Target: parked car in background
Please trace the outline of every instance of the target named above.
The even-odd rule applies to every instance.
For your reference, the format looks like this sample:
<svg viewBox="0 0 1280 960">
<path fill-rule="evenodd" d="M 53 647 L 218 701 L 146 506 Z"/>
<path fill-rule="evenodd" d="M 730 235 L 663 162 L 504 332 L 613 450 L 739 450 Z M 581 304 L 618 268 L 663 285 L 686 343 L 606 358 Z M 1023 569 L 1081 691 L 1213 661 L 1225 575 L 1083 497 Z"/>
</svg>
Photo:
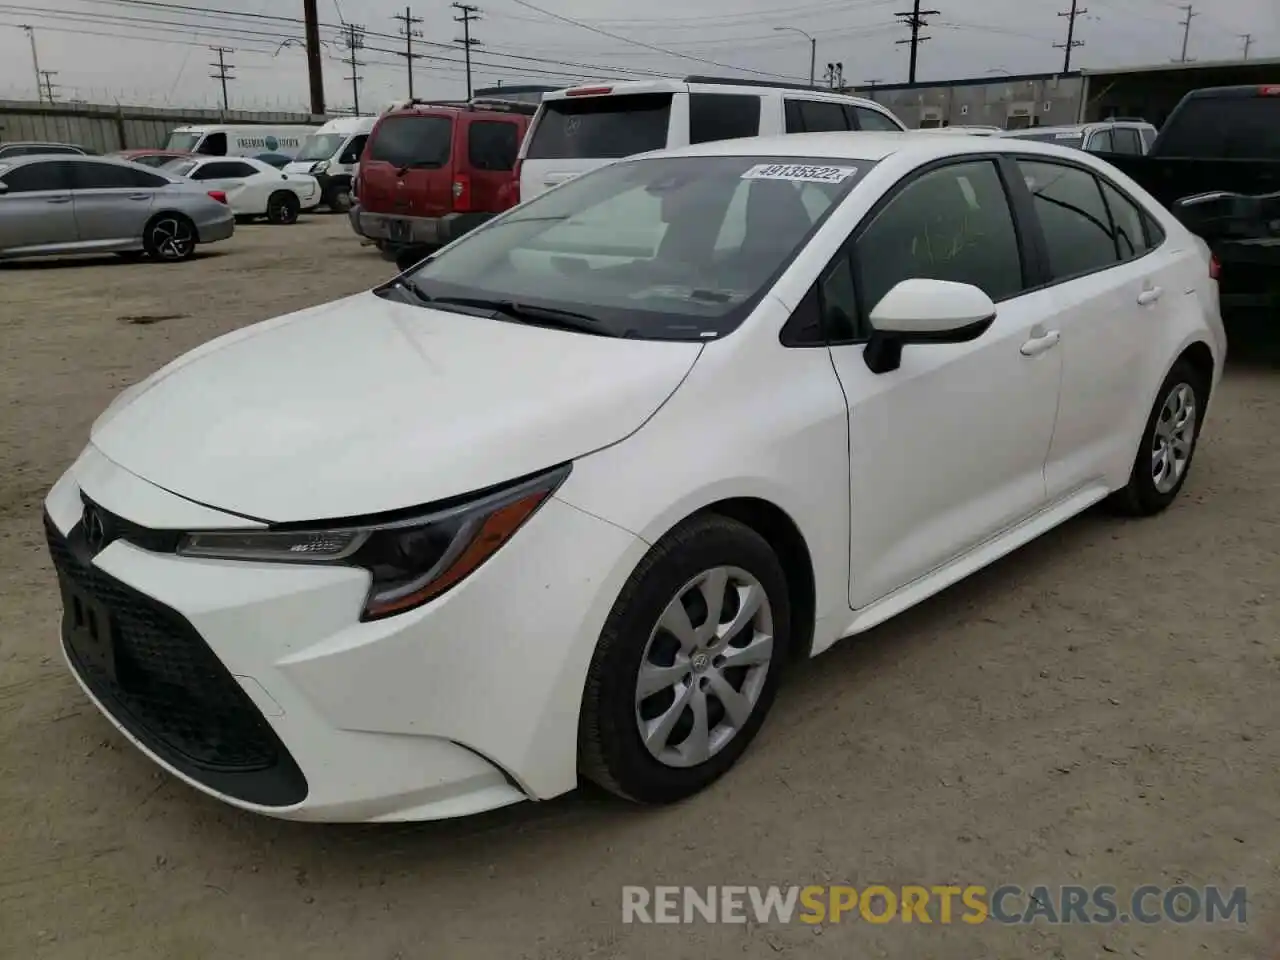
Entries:
<svg viewBox="0 0 1280 960">
<path fill-rule="evenodd" d="M 1104 500 L 1128 515 L 1154 516 L 1173 504 L 1186 480 L 1226 356 L 1208 250 L 1132 180 L 1091 155 L 1027 141 L 870 132 L 714 142 L 617 161 L 524 203 L 376 289 L 236 331 L 196 350 L 119 395 L 95 423 L 82 454 L 47 494 L 43 524 L 62 596 L 61 640 L 70 671 L 121 734 L 178 778 L 216 798 L 257 813 L 309 821 L 399 821 L 453 817 L 567 793 L 584 777 L 630 800 L 669 804 L 705 788 L 731 769 L 762 726 L 788 667 L 917 604 Z M 664 234 L 646 257 L 599 248 L 581 218 Z M 1155 541 L 1177 550 L 1177 522 Z M 800 750 L 815 732 L 791 723 Z M 1083 538 L 1054 537 L 1053 551 Z"/>
<path fill-rule="evenodd" d="M 319 186 L 315 178 L 305 174 L 284 173 L 255 158 L 213 158 L 193 157 L 172 162 L 161 169 L 174 176 L 188 178 L 209 188 L 224 192 L 231 209 L 238 222 L 248 222 L 264 216 L 272 224 L 291 224 L 297 221 L 300 212 L 315 208 L 320 202 Z"/>
<path fill-rule="evenodd" d="M 43 142 L 9 142 L 0 144 L 0 159 L 11 159 L 19 156 L 36 155 L 70 154 L 79 155 L 95 155 L 96 151 L 74 144 Z"/>
<path fill-rule="evenodd" d="M 1141 121 L 1125 121 L 1117 120 L 1075 125 L 1053 126 L 1043 126 L 1003 131 L 1000 136 L 1052 143 L 1057 145 L 1083 150 L 1090 153 L 1115 153 L 1131 155 L 1143 155 L 1149 150 L 1157 135 L 1157 130 L 1152 124 Z"/>
<path fill-rule="evenodd" d="M 1274 322 L 1273 311 L 1280 310 L 1280 83 L 1276 84 L 1205 88 L 1189 92 L 1168 117 L 1146 156 L 1107 154 L 1102 156 L 1139 183 L 1211 243 L 1221 271 L 1219 280 L 1223 309 L 1230 312 L 1247 311 Z"/>
<path fill-rule="evenodd" d="M 784 133 L 905 130 L 905 126 L 884 107 L 870 100 L 798 86 L 746 80 L 691 76 L 682 80 L 664 79 L 584 86 L 544 95 L 520 154 L 520 197 L 525 201 L 557 184 L 616 159 L 652 150 L 729 139 Z"/>
<path fill-rule="evenodd" d="M 159 168 L 170 162 L 189 158 L 190 154 L 184 152 L 156 149 L 139 148 L 118 151 L 108 155 L 145 166 Z"/>
<path fill-rule="evenodd" d="M 445 244 L 519 202 L 516 160 L 535 104 L 478 100 L 463 104 L 416 101 L 398 103 L 378 118 L 359 161 L 358 202 L 349 213 L 355 232 L 378 243 L 381 250 L 401 261 L 413 259 L 430 248 Z"/>
<path fill-rule="evenodd" d="M 306 137 L 318 128 L 310 125 L 238 124 L 179 126 L 171 132 L 165 148 L 169 150 L 215 156 L 255 157 L 264 153 L 276 153 L 292 157 L 297 153 Z"/>
<path fill-rule="evenodd" d="M 296 159 L 284 168 L 289 172 L 306 173 L 316 177 L 320 185 L 323 205 L 335 212 L 346 213 L 351 209 L 353 183 L 356 176 L 361 155 L 377 121 L 377 117 L 342 117 L 328 122 L 306 140 Z"/>
<path fill-rule="evenodd" d="M 172 178 L 150 168 L 111 158 L 38 155 L 0 160 L 0 258 L 92 253 L 146 254 L 158 261 L 178 261 L 190 258 L 199 244 L 228 239 L 234 232 L 234 220 L 223 193 L 205 186 Z"/>
<path fill-rule="evenodd" d="M 1000 127 L 981 125 L 950 125 L 943 127 L 920 128 L 920 132 L 961 135 L 984 136 L 994 136 L 1005 132 Z"/>
</svg>

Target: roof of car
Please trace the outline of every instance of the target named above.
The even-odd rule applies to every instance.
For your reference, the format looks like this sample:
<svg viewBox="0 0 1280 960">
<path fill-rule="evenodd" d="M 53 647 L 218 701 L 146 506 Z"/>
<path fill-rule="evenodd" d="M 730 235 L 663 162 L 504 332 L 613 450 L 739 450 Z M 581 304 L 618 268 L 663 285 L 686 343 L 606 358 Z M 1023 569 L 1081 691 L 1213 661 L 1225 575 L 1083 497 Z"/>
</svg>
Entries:
<svg viewBox="0 0 1280 960">
<path fill-rule="evenodd" d="M 26 154 L 10 157 L 0 157 L 0 163 L 4 164 L 6 168 L 10 168 L 31 163 L 48 162 L 82 162 L 115 165 L 124 165 L 154 172 L 150 168 L 142 167 L 123 157 L 116 156 L 56 154 Z"/>
<path fill-rule="evenodd" d="M 683 78 L 660 78 L 613 82 L 583 83 L 544 95 L 543 101 L 585 97 L 580 94 L 575 95 L 570 91 L 600 90 L 591 96 L 623 95 L 650 92 L 679 92 L 691 87 L 709 88 L 721 92 L 759 93 L 770 90 L 779 90 L 809 99 L 843 102 L 852 102 L 875 109 L 879 112 L 889 112 L 887 108 L 873 100 L 839 92 L 790 83 L 736 78 L 724 78 L 696 75 Z"/>
</svg>

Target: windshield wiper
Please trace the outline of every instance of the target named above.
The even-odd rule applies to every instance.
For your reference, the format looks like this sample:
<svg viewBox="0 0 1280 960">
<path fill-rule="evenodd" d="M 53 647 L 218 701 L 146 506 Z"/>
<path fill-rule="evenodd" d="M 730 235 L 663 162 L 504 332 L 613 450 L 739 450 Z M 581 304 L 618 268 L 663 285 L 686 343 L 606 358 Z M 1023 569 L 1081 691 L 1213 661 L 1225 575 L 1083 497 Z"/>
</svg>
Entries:
<svg viewBox="0 0 1280 960">
<path fill-rule="evenodd" d="M 516 321 L 535 325 L 556 327 L 606 336 L 618 336 L 614 332 L 603 326 L 602 321 L 590 315 L 562 309 L 530 305 L 507 299 L 448 296 L 430 297 L 417 293 L 432 305 L 453 305 L 493 311 Z"/>
</svg>

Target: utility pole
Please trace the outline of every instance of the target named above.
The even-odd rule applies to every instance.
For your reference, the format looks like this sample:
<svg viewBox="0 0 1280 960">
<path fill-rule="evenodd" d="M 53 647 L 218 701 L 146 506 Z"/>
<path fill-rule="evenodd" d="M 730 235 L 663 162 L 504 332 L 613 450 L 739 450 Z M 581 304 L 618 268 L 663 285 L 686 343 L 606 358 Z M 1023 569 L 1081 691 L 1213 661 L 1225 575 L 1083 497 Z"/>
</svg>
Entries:
<svg viewBox="0 0 1280 960">
<path fill-rule="evenodd" d="M 1083 41 L 1074 40 L 1074 28 L 1077 17 L 1086 14 L 1088 9 L 1078 9 L 1078 0 L 1072 0 L 1070 12 L 1059 12 L 1058 17 L 1068 17 L 1068 30 L 1065 44 L 1054 44 L 1055 48 L 1065 50 L 1063 73 L 1070 73 L 1071 55 L 1073 49 L 1084 45 Z"/>
<path fill-rule="evenodd" d="M 233 69 L 234 65 L 225 63 L 225 55 L 234 52 L 233 48 L 218 46 L 209 47 L 218 57 L 218 63 L 210 63 L 210 66 L 217 68 L 218 72 L 210 75 L 212 79 L 221 81 L 222 103 L 224 112 L 229 109 L 227 84 L 228 80 L 236 79 L 234 75 L 228 73 L 228 69 Z"/>
<path fill-rule="evenodd" d="M 52 83 L 52 78 L 57 75 L 57 71 L 42 70 L 40 73 L 43 83 L 44 98 L 51 104 L 55 103 L 55 97 L 54 90 L 56 85 Z"/>
<path fill-rule="evenodd" d="M 423 19 L 412 16 L 411 8 L 407 5 L 403 15 L 395 15 L 393 19 L 400 21 L 402 25 L 401 31 L 404 35 L 406 45 L 405 52 L 397 55 L 405 57 L 408 76 L 408 95 L 411 101 L 414 97 L 414 86 L 413 61 L 421 56 L 414 54 L 412 44 L 414 37 L 423 37 L 422 31 L 415 29 L 416 25 L 423 23 Z"/>
<path fill-rule="evenodd" d="M 345 27 L 344 42 L 348 49 L 348 56 L 343 60 L 351 69 L 351 73 L 346 79 L 352 83 L 353 103 L 353 115 L 359 115 L 359 81 L 364 78 L 358 74 L 358 68 L 365 65 L 364 61 L 359 61 L 357 55 L 359 50 L 365 48 L 365 26 L 348 23 Z"/>
<path fill-rule="evenodd" d="M 1244 41 L 1243 50 L 1243 55 L 1242 59 L 1248 60 L 1250 51 L 1252 45 L 1253 37 L 1251 33 L 1246 33 L 1239 36 Z"/>
<path fill-rule="evenodd" d="M 455 42 L 463 45 L 465 53 L 466 86 L 468 102 L 472 97 L 471 48 L 474 46 L 482 45 L 481 41 L 473 39 L 470 34 L 470 22 L 479 19 L 479 7 L 467 3 L 455 2 L 450 5 L 460 11 L 460 16 L 454 17 L 455 22 L 462 23 L 464 37 L 460 39 L 455 38 Z"/>
<path fill-rule="evenodd" d="M 31 49 L 33 66 L 36 83 L 37 101 L 43 102 L 42 84 L 41 79 L 42 76 L 39 64 L 36 40 L 33 26 L 27 25 L 21 25 L 21 29 L 25 31 L 29 37 Z"/>
<path fill-rule="evenodd" d="M 1186 11 L 1186 19 L 1178 22 L 1184 27 L 1184 34 L 1182 45 L 1181 55 L 1178 61 L 1183 63 L 1190 62 L 1187 55 L 1188 51 L 1189 36 L 1192 19 L 1196 15 L 1192 4 L 1188 4 L 1179 8 Z"/>
<path fill-rule="evenodd" d="M 323 116 L 325 112 L 325 99 L 317 0 L 303 0 L 304 11 L 306 48 L 310 89 L 311 113 L 316 116 Z"/>
<path fill-rule="evenodd" d="M 921 10 L 921 0 L 914 0 L 913 10 L 909 12 L 898 12 L 893 15 L 900 18 L 901 22 L 911 28 L 911 39 L 898 40 L 896 44 L 910 44 L 909 83 L 916 83 L 918 48 L 919 44 L 927 41 L 930 37 L 920 35 L 920 30 L 929 26 L 923 18 L 927 16 L 940 15 L 940 10 Z"/>
</svg>

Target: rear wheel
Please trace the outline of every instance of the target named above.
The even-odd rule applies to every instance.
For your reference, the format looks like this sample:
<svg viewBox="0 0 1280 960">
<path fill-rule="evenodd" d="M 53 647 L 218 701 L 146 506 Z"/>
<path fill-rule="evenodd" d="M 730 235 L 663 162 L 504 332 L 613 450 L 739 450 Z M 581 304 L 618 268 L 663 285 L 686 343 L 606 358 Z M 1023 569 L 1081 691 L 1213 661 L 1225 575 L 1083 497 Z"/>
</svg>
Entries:
<svg viewBox="0 0 1280 960">
<path fill-rule="evenodd" d="M 292 224 L 297 221 L 300 210 L 300 203 L 297 197 L 292 192 L 278 191 L 269 197 L 266 217 L 271 224 L 285 225 Z"/>
<path fill-rule="evenodd" d="M 153 218 L 144 229 L 143 241 L 146 254 L 153 259 L 162 262 L 178 262 L 188 259 L 194 254 L 197 241 L 197 233 L 192 221 L 180 213 L 164 213 Z"/>
</svg>

